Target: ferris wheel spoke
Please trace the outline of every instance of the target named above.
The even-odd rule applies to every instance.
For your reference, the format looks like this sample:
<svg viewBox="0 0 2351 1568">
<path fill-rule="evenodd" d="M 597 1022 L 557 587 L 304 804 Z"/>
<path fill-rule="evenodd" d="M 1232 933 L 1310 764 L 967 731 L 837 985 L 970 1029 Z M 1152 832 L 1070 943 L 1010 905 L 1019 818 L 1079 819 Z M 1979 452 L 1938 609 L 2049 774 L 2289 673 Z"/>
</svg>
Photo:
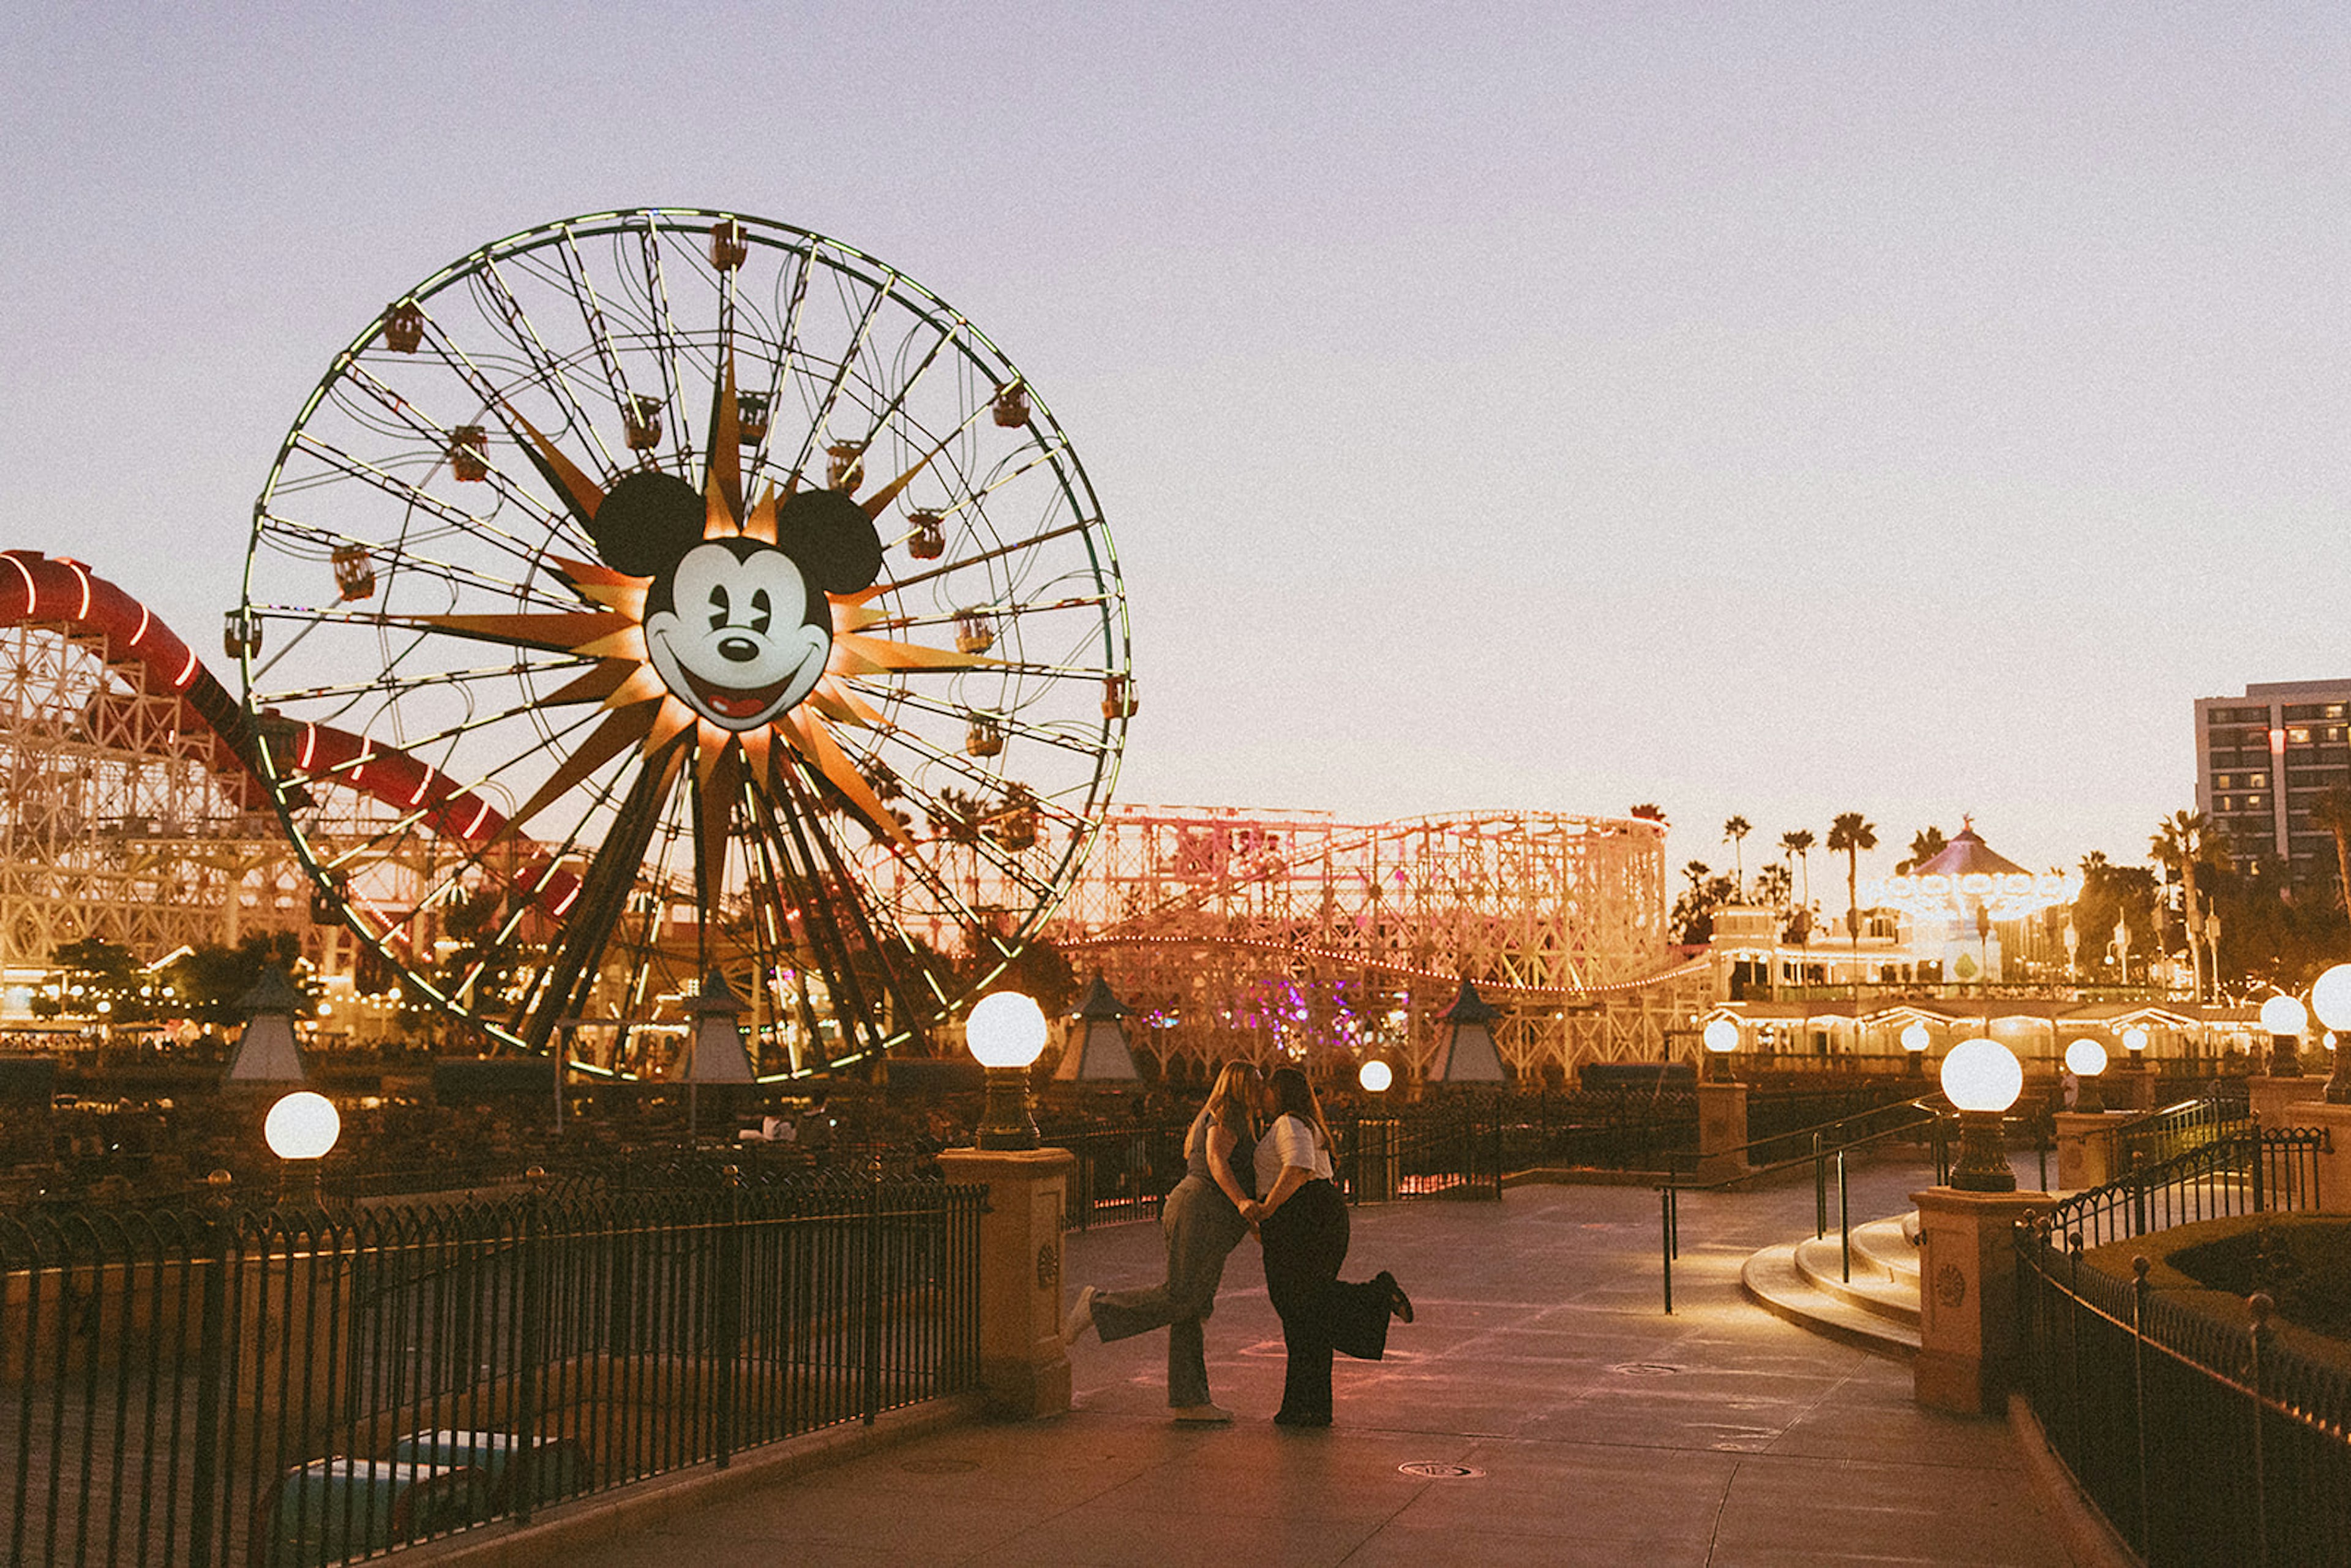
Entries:
<svg viewBox="0 0 2351 1568">
<path fill-rule="evenodd" d="M 962 722 L 993 724 L 1003 737 L 1032 739 L 1080 756 L 1094 757 L 1107 753 L 1109 743 L 1098 737 L 1090 742 L 1043 726 L 1020 721 L 1010 712 L 978 710 L 926 696 L 910 687 L 902 685 L 892 689 L 892 698 L 906 707 Z"/>
<path fill-rule="evenodd" d="M 848 991 L 853 1020 L 866 1027 L 869 1051 L 884 1051 L 890 1042 L 868 1000 L 855 958 L 862 954 L 873 963 L 879 995 L 889 995 L 907 1023 L 914 1016 L 864 903 L 861 884 L 822 826 L 813 787 L 798 763 L 789 760 L 780 771 L 787 797 L 779 801 L 755 789 L 750 794 L 764 832 L 780 847 L 788 835 L 791 852 L 779 862 L 798 873 L 797 903 L 813 936 L 820 930 L 820 949 L 831 956 L 827 983 Z"/>
<path fill-rule="evenodd" d="M 511 679 L 515 672 L 511 664 L 434 673 L 428 682 L 393 683 L 380 675 L 365 681 L 330 684 L 270 692 L 262 699 L 274 704 L 340 701 L 407 689 L 412 685 L 502 683 Z M 535 704 L 517 711 L 528 711 Z"/>
<path fill-rule="evenodd" d="M 337 549 L 364 551 L 368 567 L 381 580 L 412 574 L 443 582 L 458 591 L 468 589 L 512 598 L 522 606 L 538 605 L 551 611 L 578 609 L 585 601 L 577 588 L 559 573 L 536 572 L 528 581 L 517 581 L 417 552 L 402 540 L 389 543 L 366 540 L 342 530 L 330 529 L 271 512 L 256 519 L 266 541 L 290 559 L 330 563 Z M 262 608 L 310 616 L 322 612 L 298 605 L 285 604 Z M 560 595 L 543 591 L 539 583 L 559 584 L 568 591 Z M 327 608 L 328 614 L 340 608 L 340 603 Z"/>
<path fill-rule="evenodd" d="M 691 463 L 695 449 L 687 423 L 678 361 L 679 350 L 661 250 L 661 232 L 653 214 L 648 214 L 642 227 L 637 230 L 640 254 L 644 268 L 654 359 L 661 374 L 663 403 L 673 412 L 672 460 L 681 469 Z"/>
<path fill-rule="evenodd" d="M 818 443 L 827 438 L 831 415 L 870 331 L 890 293 L 886 286 L 875 286 L 856 323 L 849 345 L 842 350 L 839 362 L 810 415 L 808 431 L 791 466 L 795 472 L 806 472 Z"/>
<path fill-rule="evenodd" d="M 595 980 L 597 965 L 620 920 L 683 764 L 683 749 L 675 747 L 645 760 L 581 880 L 580 894 L 548 956 L 536 991 L 537 1009 L 531 1009 L 528 997 L 517 1015 L 528 1017 L 521 1033 L 533 1050 L 545 1051 L 560 1019 L 578 1014 L 580 1004 Z"/>
<path fill-rule="evenodd" d="M 314 434 L 306 432 L 300 439 L 301 449 L 349 477 L 357 478 L 409 507 L 440 521 L 451 535 L 477 538 L 526 564 L 534 563 L 538 555 L 515 537 L 488 524 L 482 517 L 452 506 L 421 486 L 356 457 Z M 496 478 L 487 480 L 502 499 L 515 499 L 553 527 L 554 515 L 535 498 L 513 487 L 503 473 L 493 465 L 485 471 Z"/>
<path fill-rule="evenodd" d="M 956 624 L 963 616 L 974 611 L 1012 621 L 1039 617 L 1078 609 L 1098 609 L 1113 601 L 1108 595 L 1094 593 L 1056 599 L 982 602 L 956 609 L 885 617 L 860 627 L 860 631 L 868 635 L 884 632 L 950 627 Z"/>
<path fill-rule="evenodd" d="M 627 412 L 635 406 L 606 324 L 603 309 L 590 278 L 585 258 L 580 255 L 576 233 L 566 225 L 557 249 L 563 267 L 564 281 L 580 313 L 596 359 L 606 378 L 608 390 L 615 408 Z"/>
<path fill-rule="evenodd" d="M 500 312 L 522 343 L 537 370 L 537 382 L 549 391 L 565 413 L 568 424 L 593 446 L 598 462 L 609 472 L 619 467 L 574 386 L 567 367 L 548 350 L 544 338 L 505 277 L 497 259 L 486 260 L 482 272 Z"/>
<path fill-rule="evenodd" d="M 879 584 L 872 592 L 876 596 L 897 593 L 914 586 L 938 580 L 961 570 L 1009 557 L 1053 540 L 1087 532 L 1091 527 L 1099 527 L 1081 519 L 1038 534 L 956 559 L 940 566 Z"/>
<path fill-rule="evenodd" d="M 899 414 L 909 396 L 946 348 L 957 342 L 957 330 L 952 327 L 938 331 L 920 362 L 906 375 L 893 378 L 898 388 L 873 414 L 860 444 L 869 445 L 877 441 Z M 976 422 L 986 405 L 976 402 L 956 430 L 939 443 L 940 447 Z"/>
<path fill-rule="evenodd" d="M 407 398 L 375 376 L 365 366 L 354 364 L 349 376 L 432 450 L 435 469 L 443 460 L 455 465 L 459 455 L 455 432 L 423 415 Z M 486 442 L 466 447 L 467 460 L 478 462 L 482 476 L 479 480 L 502 502 L 512 502 L 552 531 L 565 528 L 567 517 L 517 483 L 494 459 Z M 490 525 L 485 517 L 434 500 L 427 507 L 454 528 L 468 535 L 502 542 L 528 561 L 535 553 L 513 536 Z M 373 465 L 344 453 L 306 429 L 301 439 L 324 460 L 358 465 L 357 476 L 371 477 Z M 511 440 L 521 445 L 525 437 L 509 423 L 510 407 L 505 399 L 486 388 L 480 389 L 486 411 L 496 416 Z M 408 482 L 385 475 L 402 499 L 427 494 Z M 570 537 L 574 549 L 585 548 L 585 533 Z"/>
</svg>

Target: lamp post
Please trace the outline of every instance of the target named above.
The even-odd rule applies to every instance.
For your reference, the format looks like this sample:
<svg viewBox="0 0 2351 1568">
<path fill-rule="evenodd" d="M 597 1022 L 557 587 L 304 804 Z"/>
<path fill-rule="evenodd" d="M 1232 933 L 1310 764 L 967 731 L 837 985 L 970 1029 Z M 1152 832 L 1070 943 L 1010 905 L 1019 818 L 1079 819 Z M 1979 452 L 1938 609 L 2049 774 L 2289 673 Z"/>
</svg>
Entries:
<svg viewBox="0 0 2351 1568">
<path fill-rule="evenodd" d="M 1703 1032 L 1703 1044 L 1708 1056 L 1708 1075 L 1710 1082 L 1726 1083 L 1735 1082 L 1729 1061 L 1740 1042 L 1740 1027 L 1733 1019 L 1719 1018 L 1708 1023 Z"/>
<path fill-rule="evenodd" d="M 2022 1088 L 2022 1065 L 2010 1051 L 1991 1040 L 1979 1038 L 1960 1042 L 1948 1053 L 1940 1068 L 1940 1086 L 1959 1112 L 1962 1139 L 1959 1158 L 1950 1173 L 1949 1186 L 1959 1191 L 1994 1193 L 2016 1191 L 2016 1178 L 2007 1161 L 2001 1139 L 2002 1118 Z"/>
<path fill-rule="evenodd" d="M 2271 1036 L 2270 1076 L 2275 1078 L 2294 1078 L 2301 1075 L 2297 1046 L 2308 1022 L 2308 1011 L 2301 1001 L 2283 992 L 2265 1000 L 2260 1010 L 2261 1025 Z"/>
<path fill-rule="evenodd" d="M 1906 1074 L 1912 1078 L 1922 1078 L 1925 1055 L 1930 1044 L 1930 1032 L 1923 1021 L 1913 1021 L 1900 1032 L 1899 1042 L 1907 1059 Z"/>
<path fill-rule="evenodd" d="M 986 1094 L 977 1143 L 981 1150 L 1031 1150 L 1040 1147 L 1040 1135 L 1030 1110 L 1028 1073 L 1046 1044 L 1048 1027 L 1036 1001 L 1019 992 L 1001 991 L 981 998 L 973 1007 L 966 1026 L 967 1047 L 986 1070 Z"/>
<path fill-rule="evenodd" d="M 2079 1084 L 2074 1110 L 2083 1113 L 2096 1113 L 2104 1111 L 2100 1080 L 2108 1064 L 2107 1055 L 2103 1046 L 2094 1040 L 2084 1038 L 2071 1041 L 2064 1052 L 2064 1064 L 2077 1078 Z"/>
<path fill-rule="evenodd" d="M 309 1166 L 313 1204 L 322 1203 L 318 1164 L 332 1148 L 340 1137 L 340 1116 L 331 1102 L 312 1091 L 298 1091 L 283 1096 L 274 1103 L 265 1118 L 264 1137 L 271 1150 L 288 1168 L 302 1161 Z"/>
<path fill-rule="evenodd" d="M 2351 965 L 2337 965 L 2324 972 L 2310 989 L 2310 1007 L 2324 1026 L 2339 1036 L 2333 1070 L 2325 1090 L 2325 1103 L 2331 1104 L 2351 1104 L 2351 1077 L 2346 1074 L 2346 1057 L 2351 1055 L 2339 1042 L 2339 1037 L 2351 1030 Z"/>
</svg>

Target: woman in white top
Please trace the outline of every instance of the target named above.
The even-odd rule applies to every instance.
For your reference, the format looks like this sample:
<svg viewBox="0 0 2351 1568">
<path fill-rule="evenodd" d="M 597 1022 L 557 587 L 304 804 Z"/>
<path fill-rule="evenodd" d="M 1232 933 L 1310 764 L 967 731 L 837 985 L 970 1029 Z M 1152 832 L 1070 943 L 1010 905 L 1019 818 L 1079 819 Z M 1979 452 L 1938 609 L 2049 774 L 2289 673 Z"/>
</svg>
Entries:
<svg viewBox="0 0 2351 1568">
<path fill-rule="evenodd" d="M 1255 1160 L 1260 1200 L 1242 1209 L 1259 1228 L 1269 1296 L 1282 1322 L 1287 1356 L 1283 1401 L 1275 1423 L 1299 1427 L 1328 1427 L 1332 1419 L 1332 1374 L 1333 1351 L 1373 1361 L 1383 1357 L 1390 1317 L 1411 1322 L 1413 1305 L 1389 1272 L 1383 1270 L 1368 1282 L 1346 1283 L 1336 1279 L 1350 1241 L 1348 1208 L 1332 1179 L 1331 1135 L 1310 1083 L 1296 1068 L 1280 1068 L 1266 1082 L 1266 1113 L 1272 1121 L 1257 1146 Z"/>
</svg>

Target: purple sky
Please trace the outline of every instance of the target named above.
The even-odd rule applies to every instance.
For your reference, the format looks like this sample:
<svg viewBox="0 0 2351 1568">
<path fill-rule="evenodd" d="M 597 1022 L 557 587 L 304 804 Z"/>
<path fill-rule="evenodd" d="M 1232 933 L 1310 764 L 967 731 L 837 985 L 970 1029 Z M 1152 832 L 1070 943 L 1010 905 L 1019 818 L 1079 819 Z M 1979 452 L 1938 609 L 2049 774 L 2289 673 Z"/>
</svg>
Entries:
<svg viewBox="0 0 2351 1568">
<path fill-rule="evenodd" d="M 2338 7 L 1765 5 L 404 5 L 74 6 L 0 22 L 0 543 L 75 553 L 149 601 L 208 653 L 236 596 L 251 507 L 281 437 L 333 353 L 405 287 L 487 239 L 573 213 L 645 203 L 729 206 L 828 233 L 904 267 L 1004 345 L 1073 436 L 1102 497 L 1128 579 L 1141 699 L 1119 795 L 1126 800 L 1325 808 L 1363 819 L 1495 804 L 1613 814 L 1653 799 L 1675 820 L 1671 857 L 1729 863 L 1721 820 L 1750 817 L 1749 869 L 1783 831 L 1862 810 L 1891 846 L 1970 810 L 1993 845 L 2027 864 L 2141 858 L 2158 817 L 2193 802 L 2190 700 L 2261 681 L 2351 675 L 2344 554 L 2349 19 Z"/>
</svg>

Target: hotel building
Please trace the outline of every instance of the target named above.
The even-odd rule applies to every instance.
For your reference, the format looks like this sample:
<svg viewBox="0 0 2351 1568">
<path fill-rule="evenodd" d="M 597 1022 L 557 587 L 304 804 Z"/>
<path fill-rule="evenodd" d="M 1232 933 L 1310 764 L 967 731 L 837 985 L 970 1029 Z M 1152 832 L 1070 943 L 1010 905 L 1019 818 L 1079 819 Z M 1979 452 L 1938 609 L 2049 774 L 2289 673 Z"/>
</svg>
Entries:
<svg viewBox="0 0 2351 1568">
<path fill-rule="evenodd" d="M 2351 744 L 2346 744 L 2346 713 L 2351 713 L 2351 679 L 2248 685 L 2241 697 L 2209 697 L 2196 700 L 2197 808 L 2227 831 L 2240 851 L 2264 851 L 2289 863 L 2296 879 L 2334 874 L 2333 838 L 2310 821 L 2311 803 L 2327 786 L 2351 783 Z"/>
</svg>

